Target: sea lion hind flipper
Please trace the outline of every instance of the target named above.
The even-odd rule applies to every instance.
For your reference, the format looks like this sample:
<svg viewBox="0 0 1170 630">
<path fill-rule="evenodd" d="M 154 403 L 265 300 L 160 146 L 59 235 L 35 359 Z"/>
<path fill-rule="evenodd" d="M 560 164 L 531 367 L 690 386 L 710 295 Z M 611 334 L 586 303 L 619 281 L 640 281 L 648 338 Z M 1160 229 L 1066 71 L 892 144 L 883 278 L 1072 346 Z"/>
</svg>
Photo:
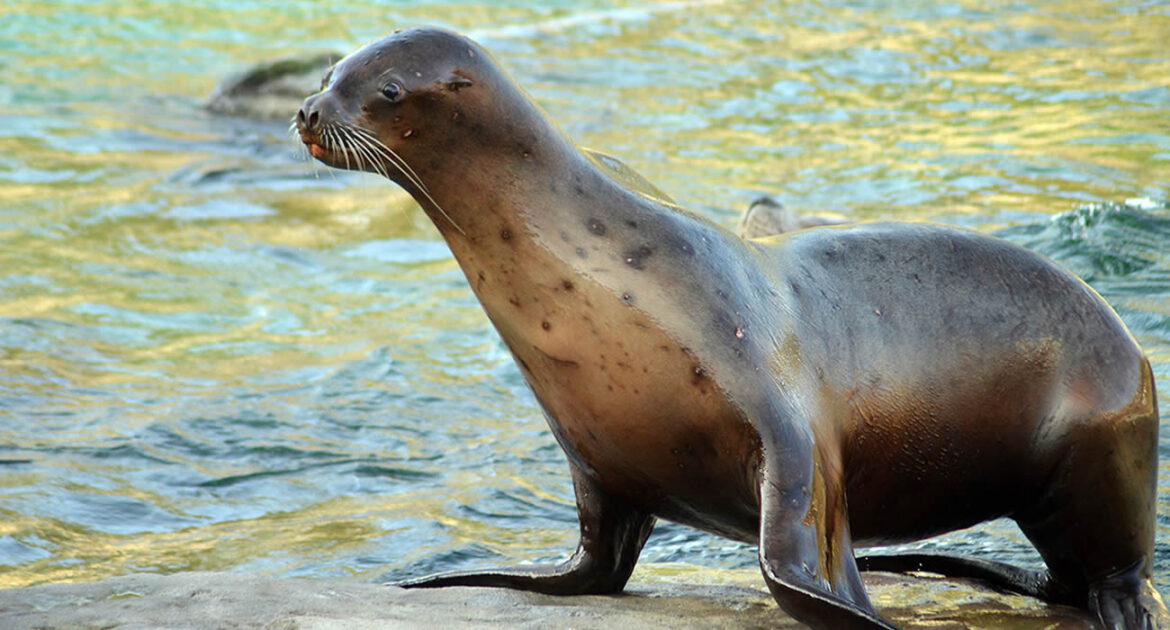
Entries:
<svg viewBox="0 0 1170 630">
<path fill-rule="evenodd" d="M 1170 628 L 1170 613 L 1147 573 L 1143 569 L 1143 562 L 1139 562 L 1091 585 L 1088 592 L 1088 607 L 1099 616 L 1104 626 L 1109 629 L 1120 628 L 1127 630 L 1154 630 Z"/>
<path fill-rule="evenodd" d="M 621 592 L 632 573 L 639 554 L 655 523 L 654 516 L 630 508 L 607 494 L 586 473 L 571 465 L 580 523 L 580 542 L 572 556 L 564 562 L 553 565 L 537 565 L 497 570 L 452 572 L 395 582 L 390 585 L 406 588 L 431 588 L 455 586 L 502 587 L 554 595 L 608 594 Z"/>
<path fill-rule="evenodd" d="M 1022 569 L 1005 563 L 930 552 L 888 554 L 857 556 L 857 565 L 862 572 L 879 571 L 897 573 L 927 572 L 949 577 L 979 581 L 989 587 L 999 591 L 1030 596 L 1048 602 L 1068 604 L 1075 604 L 1073 594 L 1053 581 L 1047 571 Z"/>
<path fill-rule="evenodd" d="M 764 578 L 775 600 L 792 617 L 813 628 L 871 630 L 896 630 L 896 626 L 881 618 L 874 610 L 866 594 L 853 556 L 840 476 L 825 473 L 824 459 L 807 454 L 788 451 L 795 465 L 771 463 L 765 465 L 761 481 L 759 559 Z"/>
</svg>

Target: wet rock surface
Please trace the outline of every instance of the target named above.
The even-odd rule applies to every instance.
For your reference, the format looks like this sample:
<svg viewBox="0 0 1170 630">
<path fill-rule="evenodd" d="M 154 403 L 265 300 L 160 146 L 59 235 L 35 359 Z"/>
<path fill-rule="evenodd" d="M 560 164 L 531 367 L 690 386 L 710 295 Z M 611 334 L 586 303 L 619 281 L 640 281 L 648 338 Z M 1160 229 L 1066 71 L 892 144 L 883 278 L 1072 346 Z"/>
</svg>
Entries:
<svg viewBox="0 0 1170 630">
<path fill-rule="evenodd" d="M 451 628 L 575 628 L 600 630 L 666 628 L 699 629 L 802 628 L 775 605 L 762 583 L 751 571 L 736 572 L 715 584 L 675 583 L 635 578 L 622 595 L 558 597 L 498 589 L 464 588 L 408 590 L 353 580 L 294 579 L 229 573 L 188 573 L 165 576 L 146 574 L 110 578 L 93 583 L 57 584 L 0 591 L 0 626 L 7 629 L 108 628 L 120 629 L 181 628 L 355 629 L 440 627 Z M 968 583 L 937 578 L 871 573 L 864 579 L 879 612 L 903 628 L 972 628 L 1091 628 L 1086 617 L 1068 608 L 1048 606 L 1030 598 L 998 594 Z"/>
</svg>

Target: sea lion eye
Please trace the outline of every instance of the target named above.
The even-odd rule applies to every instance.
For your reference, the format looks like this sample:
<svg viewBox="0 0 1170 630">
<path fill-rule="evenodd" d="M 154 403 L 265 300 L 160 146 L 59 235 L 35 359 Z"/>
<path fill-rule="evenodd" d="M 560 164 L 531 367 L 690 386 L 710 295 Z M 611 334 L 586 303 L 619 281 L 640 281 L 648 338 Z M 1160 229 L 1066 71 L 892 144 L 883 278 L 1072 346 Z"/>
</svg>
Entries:
<svg viewBox="0 0 1170 630">
<path fill-rule="evenodd" d="M 383 96 L 392 102 L 398 100 L 402 93 L 403 89 L 399 84 L 392 82 L 384 86 L 381 91 Z"/>
</svg>

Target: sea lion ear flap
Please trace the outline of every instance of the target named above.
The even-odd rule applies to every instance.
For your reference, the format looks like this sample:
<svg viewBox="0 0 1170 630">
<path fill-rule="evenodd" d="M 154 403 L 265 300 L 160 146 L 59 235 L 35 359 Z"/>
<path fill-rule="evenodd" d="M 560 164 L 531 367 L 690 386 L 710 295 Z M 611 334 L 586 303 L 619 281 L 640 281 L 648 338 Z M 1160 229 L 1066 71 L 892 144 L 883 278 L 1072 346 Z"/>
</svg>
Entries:
<svg viewBox="0 0 1170 630">
<path fill-rule="evenodd" d="M 450 91 L 456 92 L 464 88 L 470 87 L 474 84 L 470 79 L 457 73 L 452 73 L 445 82 L 446 87 Z"/>
</svg>

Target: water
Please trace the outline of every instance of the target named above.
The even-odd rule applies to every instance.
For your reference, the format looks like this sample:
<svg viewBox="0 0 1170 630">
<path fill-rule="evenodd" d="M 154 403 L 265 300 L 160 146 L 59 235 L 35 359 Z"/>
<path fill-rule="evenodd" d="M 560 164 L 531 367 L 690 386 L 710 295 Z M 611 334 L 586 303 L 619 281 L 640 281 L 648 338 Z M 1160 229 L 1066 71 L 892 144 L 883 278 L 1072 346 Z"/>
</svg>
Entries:
<svg viewBox="0 0 1170 630">
<path fill-rule="evenodd" d="M 224 118 L 203 112 L 200 104 L 222 78 L 255 62 L 323 50 L 347 51 L 402 24 L 435 23 L 476 35 L 579 142 L 617 155 L 681 202 L 728 227 L 755 194 L 772 193 L 798 209 L 834 211 L 855 219 L 935 220 L 999 234 L 1052 256 L 1084 276 L 1121 314 L 1154 363 L 1163 397 L 1170 396 L 1170 212 L 1159 206 L 1075 208 L 1136 197 L 1170 198 L 1169 8 L 1160 2 L 807 3 L 761 7 L 751 2 L 563 2 L 463 3 L 351 2 L 7 2 L 0 10 L 0 302 L 0 587 L 104 577 L 134 571 L 232 570 L 287 575 L 393 578 L 436 570 L 562 557 L 576 542 L 575 515 L 565 463 L 520 377 L 434 229 L 406 195 L 377 177 L 312 168 L 279 124 Z M 750 549 L 675 526 L 660 525 L 642 558 L 723 567 L 754 567 Z M 1013 524 L 998 522 L 923 544 L 1033 566 L 1037 560 Z M 1160 476 L 1157 580 L 1170 588 L 1170 466 Z"/>
</svg>

